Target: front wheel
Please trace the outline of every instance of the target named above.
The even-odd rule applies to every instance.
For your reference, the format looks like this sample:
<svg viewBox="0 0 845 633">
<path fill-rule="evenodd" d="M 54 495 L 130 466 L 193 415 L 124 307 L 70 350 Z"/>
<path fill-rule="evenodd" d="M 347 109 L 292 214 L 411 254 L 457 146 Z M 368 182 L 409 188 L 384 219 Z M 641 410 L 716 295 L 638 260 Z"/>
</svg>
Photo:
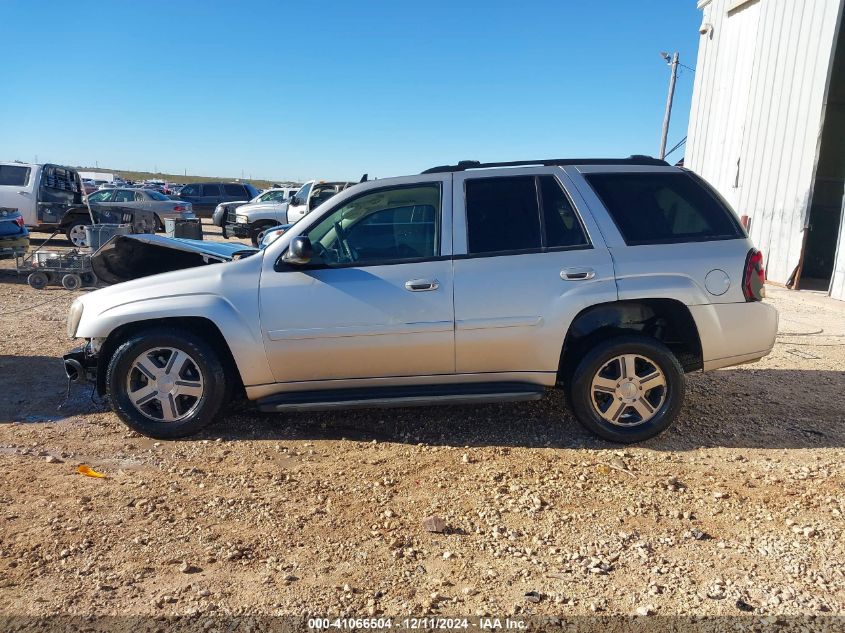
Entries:
<svg viewBox="0 0 845 633">
<path fill-rule="evenodd" d="M 228 397 L 229 383 L 220 358 L 212 346 L 187 331 L 175 329 L 140 332 L 119 346 L 109 363 L 106 380 L 108 396 L 116 413 L 127 426 L 144 435 L 160 439 L 171 439 L 191 435 L 211 423 Z"/>
<path fill-rule="evenodd" d="M 253 226 L 251 230 L 251 241 L 253 246 L 257 248 L 263 239 L 267 230 L 279 225 L 271 222 L 265 222 Z"/>
<path fill-rule="evenodd" d="M 685 382 L 683 370 L 674 354 L 661 342 L 645 336 L 619 336 L 600 343 L 585 355 L 575 370 L 569 389 L 571 405 L 579 422 L 594 433 L 613 442 L 632 443 L 647 440 L 659 434 L 671 425 L 679 413 L 684 398 Z"/>
</svg>

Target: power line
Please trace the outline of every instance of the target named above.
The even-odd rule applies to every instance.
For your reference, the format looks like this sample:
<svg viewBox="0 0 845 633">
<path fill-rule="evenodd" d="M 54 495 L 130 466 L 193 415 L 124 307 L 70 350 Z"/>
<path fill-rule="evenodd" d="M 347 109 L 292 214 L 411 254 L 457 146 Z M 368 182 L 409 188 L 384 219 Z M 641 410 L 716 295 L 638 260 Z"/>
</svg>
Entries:
<svg viewBox="0 0 845 633">
<path fill-rule="evenodd" d="M 687 135 L 684 138 L 665 154 L 664 158 L 667 157 L 683 145 L 684 145 L 687 139 Z"/>
</svg>

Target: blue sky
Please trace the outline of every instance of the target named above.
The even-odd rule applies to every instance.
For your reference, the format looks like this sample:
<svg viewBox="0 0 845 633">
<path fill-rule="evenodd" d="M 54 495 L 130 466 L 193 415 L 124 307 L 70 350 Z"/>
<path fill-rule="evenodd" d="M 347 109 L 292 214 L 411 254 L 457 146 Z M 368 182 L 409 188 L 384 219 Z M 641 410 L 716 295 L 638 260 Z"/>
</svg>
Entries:
<svg viewBox="0 0 845 633">
<path fill-rule="evenodd" d="M 278 179 L 385 177 L 417 172 L 431 166 L 464 159 L 492 161 L 546 157 L 657 154 L 669 72 L 658 51 L 680 50 L 681 62 L 694 68 L 701 16 L 693 0 L 438 1 L 281 2 L 196 0 L 115 2 L 3 0 L 0 4 L 0 35 L 6 59 L 0 92 L 0 159 L 40 160 L 70 164 L 205 175 Z M 694 74 L 683 69 L 678 81 L 669 147 L 685 136 Z"/>
</svg>

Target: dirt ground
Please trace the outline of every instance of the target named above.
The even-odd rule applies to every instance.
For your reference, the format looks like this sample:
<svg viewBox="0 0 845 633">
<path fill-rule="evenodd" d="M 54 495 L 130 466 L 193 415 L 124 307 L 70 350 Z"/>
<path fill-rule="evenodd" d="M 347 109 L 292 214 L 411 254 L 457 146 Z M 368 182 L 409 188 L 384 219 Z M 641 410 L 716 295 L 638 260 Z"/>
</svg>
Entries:
<svg viewBox="0 0 845 633">
<path fill-rule="evenodd" d="M 590 437 L 566 412 L 559 394 L 534 403 L 281 415 L 258 414 L 244 407 L 194 439 L 157 442 L 131 432 L 87 391 L 75 386 L 65 403 L 66 384 L 59 357 L 76 344 L 65 337 L 65 313 L 75 295 L 60 288 L 33 291 L 3 263 L 0 273 L 0 493 L 0 614 L 274 614 L 365 615 L 644 614 L 845 615 L 845 305 L 820 295 L 768 287 L 769 299 L 780 311 L 780 333 L 773 354 L 756 364 L 689 376 L 686 404 L 676 425 L 664 435 L 639 446 L 621 448 Z M 428 533 L 421 522 L 432 514 L 446 522 L 446 533 Z M 101 480 L 76 473 L 82 463 L 108 475 Z"/>
</svg>

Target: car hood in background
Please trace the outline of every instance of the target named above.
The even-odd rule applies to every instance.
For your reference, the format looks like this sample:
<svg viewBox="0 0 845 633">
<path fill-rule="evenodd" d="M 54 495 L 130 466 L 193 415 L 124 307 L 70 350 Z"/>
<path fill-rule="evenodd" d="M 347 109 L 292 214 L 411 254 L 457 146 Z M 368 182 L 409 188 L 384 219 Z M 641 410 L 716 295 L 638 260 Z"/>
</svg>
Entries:
<svg viewBox="0 0 845 633">
<path fill-rule="evenodd" d="M 286 209 L 288 205 L 288 201 L 283 201 L 281 202 L 262 202 L 245 204 L 237 208 L 237 212 L 241 214 L 248 214 L 252 212 L 269 211 L 281 211 Z"/>
<path fill-rule="evenodd" d="M 230 261 L 252 255 L 260 250 L 238 243 L 224 243 L 168 237 L 150 234 L 131 235 L 115 236 L 94 253 L 91 259 L 92 269 L 100 280 L 106 283 L 113 284 L 167 272 L 210 264 Z"/>
</svg>

